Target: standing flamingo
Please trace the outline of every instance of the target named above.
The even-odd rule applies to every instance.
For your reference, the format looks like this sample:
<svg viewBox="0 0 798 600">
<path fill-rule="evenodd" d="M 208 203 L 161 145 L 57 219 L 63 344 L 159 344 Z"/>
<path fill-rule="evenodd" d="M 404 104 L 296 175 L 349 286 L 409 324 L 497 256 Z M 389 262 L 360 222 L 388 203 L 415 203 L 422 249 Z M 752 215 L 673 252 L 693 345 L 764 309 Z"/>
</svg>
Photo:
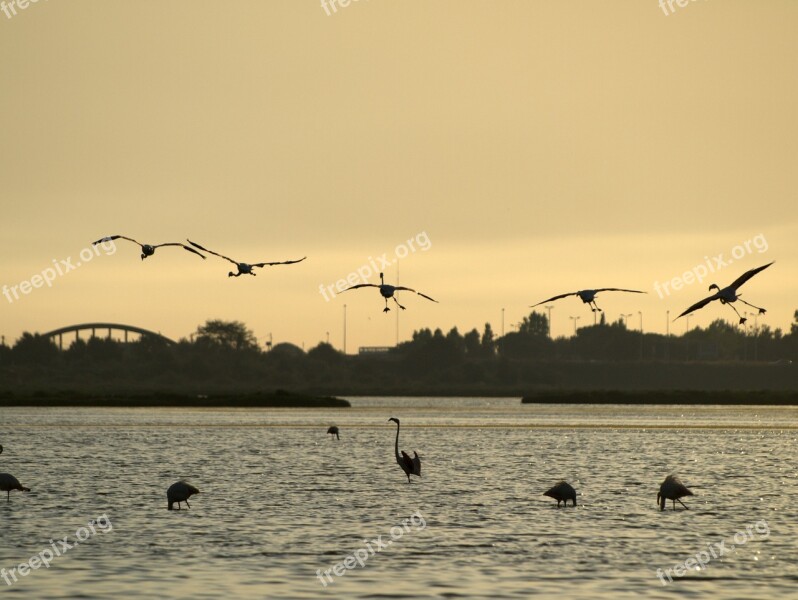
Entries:
<svg viewBox="0 0 798 600">
<path fill-rule="evenodd" d="M 185 502 L 190 510 L 190 505 L 188 502 L 188 498 L 192 495 L 201 493 L 198 489 L 192 485 L 182 480 L 171 485 L 167 490 L 168 506 L 168 510 L 173 510 L 173 505 L 176 501 L 178 504 L 178 509 L 179 511 L 181 502 Z"/>
<path fill-rule="evenodd" d="M 569 499 L 572 500 L 573 506 L 576 506 L 576 491 L 572 486 L 563 480 L 542 494 L 557 500 L 557 507 L 559 508 L 561 501 L 565 507 Z"/>
<path fill-rule="evenodd" d="M 15 490 L 26 492 L 31 492 L 30 488 L 22 486 L 18 480 L 13 475 L 6 473 L 0 473 L 0 491 L 7 491 L 7 501 L 10 501 L 10 491 Z"/>
<path fill-rule="evenodd" d="M 672 499 L 674 511 L 675 509 L 675 502 L 678 500 L 686 510 L 688 507 L 679 498 L 694 495 L 679 479 L 676 475 L 670 474 L 661 485 L 657 496 L 657 500 L 660 505 L 661 511 L 665 511 L 665 505 L 666 499 Z"/>
<path fill-rule="evenodd" d="M 337 426 L 330 426 L 327 431 L 327 434 L 334 435 L 335 435 L 338 440 L 340 440 L 339 429 Z"/>
<path fill-rule="evenodd" d="M 408 479 L 408 483 L 410 483 L 410 474 L 421 477 L 421 462 L 417 452 L 414 451 L 414 458 L 411 458 L 406 452 L 402 451 L 400 456 L 398 440 L 399 441 L 400 420 L 396 418 L 391 418 L 388 420 L 397 423 L 397 428 L 395 446 L 395 457 L 397 462 L 406 474 Z"/>
</svg>

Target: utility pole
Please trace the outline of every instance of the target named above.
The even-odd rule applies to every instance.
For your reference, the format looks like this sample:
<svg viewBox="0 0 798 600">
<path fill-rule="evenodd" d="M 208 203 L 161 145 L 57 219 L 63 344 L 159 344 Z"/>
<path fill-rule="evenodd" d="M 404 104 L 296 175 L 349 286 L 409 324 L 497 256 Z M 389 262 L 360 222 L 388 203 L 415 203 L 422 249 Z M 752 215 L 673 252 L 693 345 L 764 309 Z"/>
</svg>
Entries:
<svg viewBox="0 0 798 600">
<path fill-rule="evenodd" d="M 577 324 L 578 320 L 582 317 L 578 316 L 571 316 L 569 317 L 572 321 L 573 319 L 574 327 L 574 336 L 576 336 L 577 332 Z"/>
</svg>

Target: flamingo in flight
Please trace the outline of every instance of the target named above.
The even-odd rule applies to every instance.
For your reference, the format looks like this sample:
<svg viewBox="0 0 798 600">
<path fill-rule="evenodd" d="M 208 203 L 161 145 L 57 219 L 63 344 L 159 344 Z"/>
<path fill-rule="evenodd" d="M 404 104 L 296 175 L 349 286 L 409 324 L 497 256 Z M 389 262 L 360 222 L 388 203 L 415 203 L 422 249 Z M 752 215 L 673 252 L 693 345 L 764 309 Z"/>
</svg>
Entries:
<svg viewBox="0 0 798 600">
<path fill-rule="evenodd" d="M 389 421 L 394 421 L 397 425 L 396 439 L 395 446 L 395 459 L 406 475 L 410 484 L 410 474 L 421 477 L 421 460 L 417 453 L 414 450 L 414 458 L 411 458 L 406 452 L 402 451 L 400 457 L 399 446 L 398 442 L 399 438 L 400 422 L 398 418 L 390 418 Z"/>
<path fill-rule="evenodd" d="M 237 269 L 237 274 L 231 271 L 228 273 L 228 277 L 238 277 L 242 275 L 250 275 L 254 276 L 257 274 L 252 270 L 255 268 L 261 268 L 267 266 L 283 265 L 299 263 L 308 257 L 305 257 L 295 260 L 277 262 L 247 263 L 241 263 L 221 254 L 207 249 L 198 244 L 188 240 L 191 245 L 199 249 L 224 259 L 236 265 Z"/>
<path fill-rule="evenodd" d="M 676 475 L 670 474 L 661 485 L 657 498 L 661 511 L 665 511 L 665 505 L 666 499 L 672 499 L 674 511 L 675 509 L 675 502 L 679 501 L 685 509 L 689 509 L 679 498 L 694 495 L 679 479 Z"/>
<path fill-rule="evenodd" d="M 557 507 L 559 508 L 561 501 L 565 507 L 569 499 L 573 501 L 573 506 L 576 506 L 576 491 L 572 486 L 563 480 L 542 494 L 557 500 Z"/>
<path fill-rule="evenodd" d="M 379 292 L 385 300 L 385 307 L 382 312 L 389 312 L 388 303 L 388 299 L 393 298 L 394 302 L 398 305 L 400 309 L 405 310 L 405 307 L 399 303 L 394 294 L 398 291 L 408 291 L 413 292 L 433 302 L 439 303 L 438 301 L 426 295 L 411 288 L 402 286 L 394 286 L 384 283 L 384 273 L 380 272 L 380 278 L 381 282 L 379 285 L 367 283 L 355 285 L 342 291 L 347 291 L 365 287 L 374 287 L 379 288 Z"/>
<path fill-rule="evenodd" d="M 709 285 L 709 290 L 717 289 L 716 293 L 694 304 L 678 316 L 675 320 L 692 312 L 702 308 L 714 300 L 720 300 L 721 304 L 728 304 L 734 311 L 740 319 L 739 324 L 743 324 L 748 320 L 744 317 L 742 317 L 732 303 L 738 300 L 747 305 L 758 310 L 760 314 L 765 314 L 767 310 L 749 303 L 742 299 L 737 292 L 738 288 L 758 273 L 769 267 L 775 260 L 765 265 L 747 271 L 728 286 L 722 289 L 716 284 Z"/>
<path fill-rule="evenodd" d="M 599 292 L 612 291 L 635 293 L 647 293 L 642 291 L 618 288 L 599 288 L 597 289 L 583 290 L 569 293 L 561 294 L 540 302 L 530 307 L 533 308 L 545 303 L 549 302 L 570 296 L 578 296 L 582 301 L 584 303 L 588 304 L 593 312 L 601 312 L 602 310 L 596 305 L 595 298 Z"/>
<path fill-rule="evenodd" d="M 117 239 L 124 239 L 132 242 L 140 246 L 141 250 L 141 258 L 142 260 L 154 254 L 157 248 L 169 246 L 178 246 L 201 257 L 204 260 L 206 257 L 192 248 L 181 243 L 166 243 L 153 245 L 141 243 L 132 238 L 121 235 L 114 235 L 105 237 L 93 242 L 93 245 L 97 245 L 104 242 L 113 241 Z"/>
<path fill-rule="evenodd" d="M 181 502 L 185 502 L 190 510 L 190 505 L 188 502 L 188 498 L 192 495 L 201 493 L 195 486 L 194 486 L 182 480 L 171 485 L 167 490 L 168 506 L 168 510 L 173 510 L 173 504 L 177 502 L 179 511 Z"/>
</svg>

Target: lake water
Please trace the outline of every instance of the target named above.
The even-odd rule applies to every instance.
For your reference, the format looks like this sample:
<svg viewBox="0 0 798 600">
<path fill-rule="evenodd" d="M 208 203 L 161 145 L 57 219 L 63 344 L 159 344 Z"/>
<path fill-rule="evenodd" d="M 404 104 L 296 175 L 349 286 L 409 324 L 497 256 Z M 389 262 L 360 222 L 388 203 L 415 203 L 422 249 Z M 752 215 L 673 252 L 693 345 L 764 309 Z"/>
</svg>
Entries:
<svg viewBox="0 0 798 600">
<path fill-rule="evenodd" d="M 447 598 L 682 598 L 753 598 L 798 597 L 797 408 L 783 407 L 521 405 L 519 399 L 352 398 L 352 409 L 3 409 L 0 413 L 0 472 L 11 472 L 34 491 L 0 499 L 0 568 L 18 568 L 10 586 L 0 577 L 3 598 Z M 655 501 L 660 482 L 674 471 L 696 495 L 683 499 L 690 509 L 660 512 Z M 422 456 L 422 476 L 409 483 L 394 458 L 395 425 L 386 421 L 393 415 L 403 420 L 399 447 Z M 191 510 L 167 511 L 166 487 L 184 477 L 202 491 L 190 500 Z M 579 491 L 578 507 L 559 508 L 541 493 L 564 477 Z M 19 565 L 53 547 L 62 552 L 49 565 L 19 575 Z M 674 568 L 702 551 L 710 559 L 702 569 L 692 563 L 682 578 Z M 340 442 L 324 433 L 332 423 L 341 427 Z M 78 535 L 87 539 L 66 550 L 58 540 L 73 544 Z"/>
</svg>

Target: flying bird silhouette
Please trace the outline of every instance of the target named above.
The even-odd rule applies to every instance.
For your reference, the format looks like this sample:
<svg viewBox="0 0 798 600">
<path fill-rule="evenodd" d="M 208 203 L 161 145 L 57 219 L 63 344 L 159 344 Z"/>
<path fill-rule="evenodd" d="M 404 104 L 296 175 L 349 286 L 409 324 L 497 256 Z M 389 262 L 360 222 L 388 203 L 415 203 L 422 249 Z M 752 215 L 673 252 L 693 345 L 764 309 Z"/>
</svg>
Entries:
<svg viewBox="0 0 798 600">
<path fill-rule="evenodd" d="M 150 256 L 152 256 L 157 248 L 169 246 L 178 246 L 205 259 L 206 257 L 192 248 L 181 243 L 166 243 L 153 245 L 141 243 L 132 238 L 120 235 L 115 235 L 111 236 L 105 237 L 93 242 L 93 246 L 101 243 L 118 239 L 124 239 L 132 242 L 140 246 L 142 252 L 141 257 L 142 260 Z"/>
<path fill-rule="evenodd" d="M 561 501 L 565 507 L 569 499 L 573 501 L 573 506 L 576 506 L 576 491 L 572 486 L 563 480 L 542 494 L 557 500 L 557 507 L 559 508 Z"/>
<path fill-rule="evenodd" d="M 327 434 L 335 435 L 338 440 L 340 440 L 339 429 L 337 426 L 330 426 L 327 431 Z"/>
<path fill-rule="evenodd" d="M 30 488 L 22 486 L 18 480 L 13 475 L 6 473 L 0 473 L 0 491 L 7 491 L 7 501 L 10 501 L 10 491 L 15 490 L 26 492 L 31 492 Z"/>
<path fill-rule="evenodd" d="M 394 421 L 397 425 L 396 439 L 395 446 L 395 459 L 406 475 L 410 484 L 410 474 L 421 477 L 421 460 L 417 453 L 414 450 L 414 458 L 411 458 L 406 452 L 402 451 L 400 457 L 399 446 L 398 442 L 399 438 L 400 422 L 398 418 L 390 418 L 389 421 Z"/>
<path fill-rule="evenodd" d="M 673 508 L 675 511 L 675 502 L 679 501 L 685 509 L 689 509 L 679 498 L 694 495 L 675 475 L 671 474 L 664 481 L 661 485 L 657 498 L 661 511 L 665 511 L 665 503 L 667 498 L 673 500 Z"/>
<path fill-rule="evenodd" d="M 185 481 L 181 480 L 171 485 L 167 490 L 168 506 L 168 510 L 173 510 L 173 504 L 176 502 L 178 506 L 179 511 L 181 502 L 185 502 L 190 510 L 190 505 L 188 501 L 189 496 L 201 493 L 197 488 Z"/>
<path fill-rule="evenodd" d="M 189 240 L 187 240 L 191 245 L 203 251 L 224 259 L 236 265 L 237 269 L 237 274 L 231 271 L 228 273 L 228 277 L 238 277 L 242 275 L 250 275 L 255 276 L 256 274 L 253 270 L 253 268 L 261 268 L 267 266 L 294 264 L 305 260 L 307 257 L 296 260 L 274 262 L 248 263 L 238 262 L 228 257 L 213 251 L 207 249 L 200 245 Z"/>
<path fill-rule="evenodd" d="M 599 288 L 597 289 L 585 290 L 569 293 L 561 294 L 540 302 L 534 305 L 530 306 L 531 309 L 542 304 L 570 296 L 578 296 L 582 301 L 591 307 L 592 312 L 601 312 L 602 310 L 596 305 L 595 298 L 599 292 L 612 291 L 635 293 L 647 293 L 642 291 L 618 288 Z"/>
<path fill-rule="evenodd" d="M 720 300 L 721 304 L 728 304 L 734 311 L 740 319 L 739 324 L 743 324 L 748 320 L 741 316 L 737 309 L 731 304 L 738 300 L 749 306 L 758 310 L 760 314 L 765 314 L 767 310 L 749 303 L 742 299 L 737 292 L 738 288 L 758 273 L 772 265 L 776 261 L 773 261 L 765 265 L 747 271 L 728 286 L 722 289 L 716 284 L 709 285 L 709 290 L 717 289 L 716 293 L 696 303 L 687 309 L 674 320 L 691 313 L 702 308 L 714 300 Z"/>
<path fill-rule="evenodd" d="M 380 275 L 381 285 L 367 283 L 355 285 L 344 290 L 343 292 L 365 287 L 374 287 L 379 288 L 379 292 L 385 300 L 385 307 L 382 312 L 387 312 L 391 310 L 388 307 L 388 299 L 393 298 L 394 302 L 403 310 L 406 308 L 399 303 L 394 294 L 398 291 L 408 291 L 413 292 L 433 302 L 439 303 L 438 301 L 426 295 L 411 288 L 402 286 L 394 286 L 384 283 L 384 275 L 381 271 Z"/>
</svg>

